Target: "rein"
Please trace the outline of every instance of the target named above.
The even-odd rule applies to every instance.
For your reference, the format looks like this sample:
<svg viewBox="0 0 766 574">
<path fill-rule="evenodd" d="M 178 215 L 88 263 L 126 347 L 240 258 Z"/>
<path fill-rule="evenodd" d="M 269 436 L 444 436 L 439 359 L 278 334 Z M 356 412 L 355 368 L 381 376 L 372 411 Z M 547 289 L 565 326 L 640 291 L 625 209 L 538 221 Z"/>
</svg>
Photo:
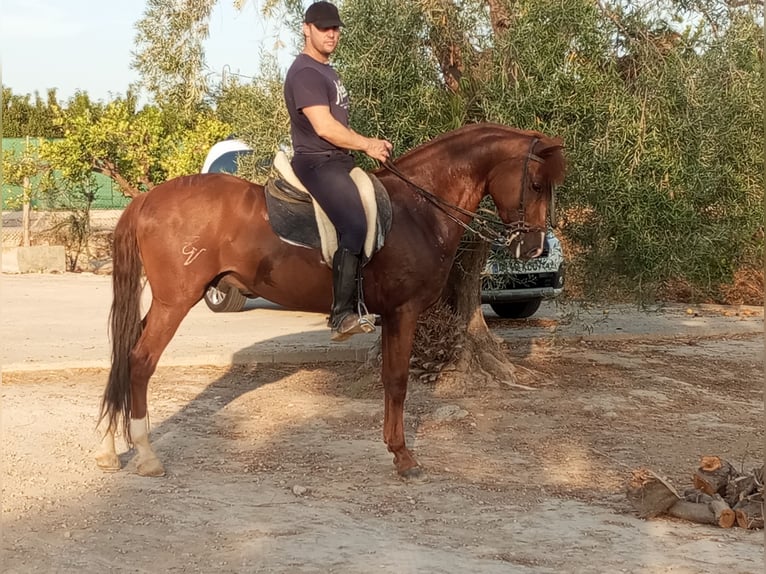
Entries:
<svg viewBox="0 0 766 574">
<path fill-rule="evenodd" d="M 477 212 L 470 211 L 453 204 L 414 183 L 406 176 L 389 160 L 381 164 L 389 171 L 410 186 L 424 198 L 441 211 L 451 220 L 464 229 L 473 233 L 482 240 L 489 243 L 509 245 L 514 235 L 520 232 L 525 232 L 536 229 L 526 223 L 525 218 L 525 197 L 527 185 L 528 167 L 530 161 L 544 163 L 544 159 L 533 152 L 535 146 L 540 139 L 534 137 L 525 158 L 522 179 L 521 199 L 518 211 L 520 217 L 519 221 L 508 223 L 502 223 L 503 231 L 496 231 L 497 221 L 493 217 Z M 475 229 L 452 213 L 463 214 L 479 224 L 480 229 Z"/>
</svg>

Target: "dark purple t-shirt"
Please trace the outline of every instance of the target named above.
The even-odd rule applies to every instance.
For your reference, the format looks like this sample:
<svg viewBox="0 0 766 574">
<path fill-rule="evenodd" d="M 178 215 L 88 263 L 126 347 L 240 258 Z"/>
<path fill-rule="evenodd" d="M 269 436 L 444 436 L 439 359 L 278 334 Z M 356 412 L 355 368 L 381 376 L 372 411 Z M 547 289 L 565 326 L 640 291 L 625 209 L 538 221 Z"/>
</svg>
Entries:
<svg viewBox="0 0 766 574">
<path fill-rule="evenodd" d="M 348 128 L 348 95 L 336 71 L 328 64 L 323 64 L 302 53 L 297 56 L 287 73 L 284 85 L 284 96 L 291 123 L 291 135 L 294 152 L 299 153 L 313 153 L 340 149 L 318 136 L 307 118 L 302 112 L 302 108 L 320 105 L 329 106 L 332 117 Z"/>
</svg>

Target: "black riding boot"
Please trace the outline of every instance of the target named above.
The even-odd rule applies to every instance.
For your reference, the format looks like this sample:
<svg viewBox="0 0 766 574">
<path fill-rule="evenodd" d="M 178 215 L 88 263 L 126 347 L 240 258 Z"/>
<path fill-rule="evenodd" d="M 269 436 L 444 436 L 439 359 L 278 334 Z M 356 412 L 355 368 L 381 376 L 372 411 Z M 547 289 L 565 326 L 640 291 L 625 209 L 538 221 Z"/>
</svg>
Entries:
<svg viewBox="0 0 766 574">
<path fill-rule="evenodd" d="M 361 314 L 359 302 L 361 280 L 360 275 L 360 256 L 344 248 L 339 248 L 333 256 L 333 302 L 329 322 L 333 333 L 331 338 L 335 341 L 342 341 L 355 334 L 362 333 L 369 333 L 374 331 L 374 321 L 369 315 Z"/>
</svg>

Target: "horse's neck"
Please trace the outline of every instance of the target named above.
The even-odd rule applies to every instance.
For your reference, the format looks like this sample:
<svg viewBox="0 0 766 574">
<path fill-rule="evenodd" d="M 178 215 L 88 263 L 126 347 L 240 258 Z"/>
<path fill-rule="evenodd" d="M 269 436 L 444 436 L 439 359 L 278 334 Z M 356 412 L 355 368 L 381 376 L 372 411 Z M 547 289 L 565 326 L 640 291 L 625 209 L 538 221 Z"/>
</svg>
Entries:
<svg viewBox="0 0 766 574">
<path fill-rule="evenodd" d="M 449 252 L 455 251 L 464 232 L 464 227 L 455 222 L 453 218 L 460 220 L 465 224 L 470 224 L 472 218 L 468 215 L 462 214 L 459 210 L 475 213 L 482 197 L 486 178 L 479 175 L 470 166 L 467 158 L 458 158 L 445 165 L 444 158 L 426 157 L 414 162 L 407 162 L 400 167 L 403 174 L 415 184 L 444 202 L 430 201 L 420 196 L 418 192 L 406 183 L 398 181 L 406 210 L 420 202 L 425 204 L 424 209 L 417 209 L 418 218 L 422 219 L 422 227 L 433 231 L 441 239 L 438 243 L 442 251 Z M 451 209 L 450 205 L 460 209 Z M 430 166 L 423 170 L 424 165 Z"/>
<path fill-rule="evenodd" d="M 486 183 L 486 172 L 478 167 L 479 162 L 471 158 L 469 154 L 447 158 L 437 158 L 435 153 L 433 158 L 426 157 L 414 162 L 409 162 L 402 167 L 402 172 L 410 178 L 426 191 L 438 197 L 445 202 L 466 211 L 475 212 L 482 198 Z M 423 169 L 423 165 L 428 165 L 428 169 Z M 461 220 L 466 220 L 465 216 L 461 216 Z"/>
</svg>

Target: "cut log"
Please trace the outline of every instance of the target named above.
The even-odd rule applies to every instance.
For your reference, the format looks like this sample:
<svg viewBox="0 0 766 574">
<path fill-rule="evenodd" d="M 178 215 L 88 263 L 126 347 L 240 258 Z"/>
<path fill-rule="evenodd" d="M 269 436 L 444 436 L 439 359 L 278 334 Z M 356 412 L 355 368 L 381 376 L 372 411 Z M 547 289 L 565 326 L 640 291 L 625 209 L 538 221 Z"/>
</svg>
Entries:
<svg viewBox="0 0 766 574">
<path fill-rule="evenodd" d="M 690 502 L 700 503 L 704 503 L 709 504 L 713 499 L 713 497 L 697 489 L 692 488 L 684 490 L 683 499 Z"/>
<path fill-rule="evenodd" d="M 728 462 L 716 456 L 701 457 L 700 465 L 694 475 L 694 488 L 686 489 L 682 498 L 670 483 L 650 470 L 643 468 L 635 469 L 627 487 L 627 497 L 640 517 L 647 518 L 665 514 L 684 520 L 701 524 L 714 524 L 724 528 L 731 528 L 734 524 L 747 529 L 764 529 L 764 467 L 754 469 L 746 475 L 741 474 Z"/>
<path fill-rule="evenodd" d="M 697 503 L 680 500 L 675 503 L 667 510 L 667 514 L 688 521 L 703 524 L 717 524 L 716 516 L 707 503 Z"/>
<path fill-rule="evenodd" d="M 725 494 L 724 498 L 728 504 L 732 507 L 736 506 L 740 502 L 756 491 L 758 487 L 758 483 L 755 477 L 751 475 L 743 475 L 730 480 L 725 489 Z"/>
<path fill-rule="evenodd" d="M 700 460 L 700 470 L 707 472 L 714 472 L 720 469 L 724 465 L 724 461 L 723 461 L 717 456 L 703 456 Z"/>
<path fill-rule="evenodd" d="M 763 506 L 763 501 L 749 500 L 744 500 L 735 508 L 736 522 L 739 527 L 747 529 L 760 529 L 764 528 Z"/>
<path fill-rule="evenodd" d="M 723 460 L 716 456 L 706 456 L 701 459 L 700 466 L 694 475 L 693 480 L 694 487 L 710 495 L 719 494 L 726 496 L 726 488 L 730 480 L 739 475 L 731 464 Z"/>
<path fill-rule="evenodd" d="M 709 508 L 714 514 L 717 523 L 720 527 L 729 528 L 734 525 L 736 518 L 735 513 L 720 495 L 715 495 L 708 504 Z"/>
<path fill-rule="evenodd" d="M 647 469 L 643 468 L 632 471 L 632 477 L 627 488 L 627 497 L 641 518 L 647 518 L 657 516 L 664 513 L 681 498 L 673 487 L 666 480 Z"/>
</svg>

